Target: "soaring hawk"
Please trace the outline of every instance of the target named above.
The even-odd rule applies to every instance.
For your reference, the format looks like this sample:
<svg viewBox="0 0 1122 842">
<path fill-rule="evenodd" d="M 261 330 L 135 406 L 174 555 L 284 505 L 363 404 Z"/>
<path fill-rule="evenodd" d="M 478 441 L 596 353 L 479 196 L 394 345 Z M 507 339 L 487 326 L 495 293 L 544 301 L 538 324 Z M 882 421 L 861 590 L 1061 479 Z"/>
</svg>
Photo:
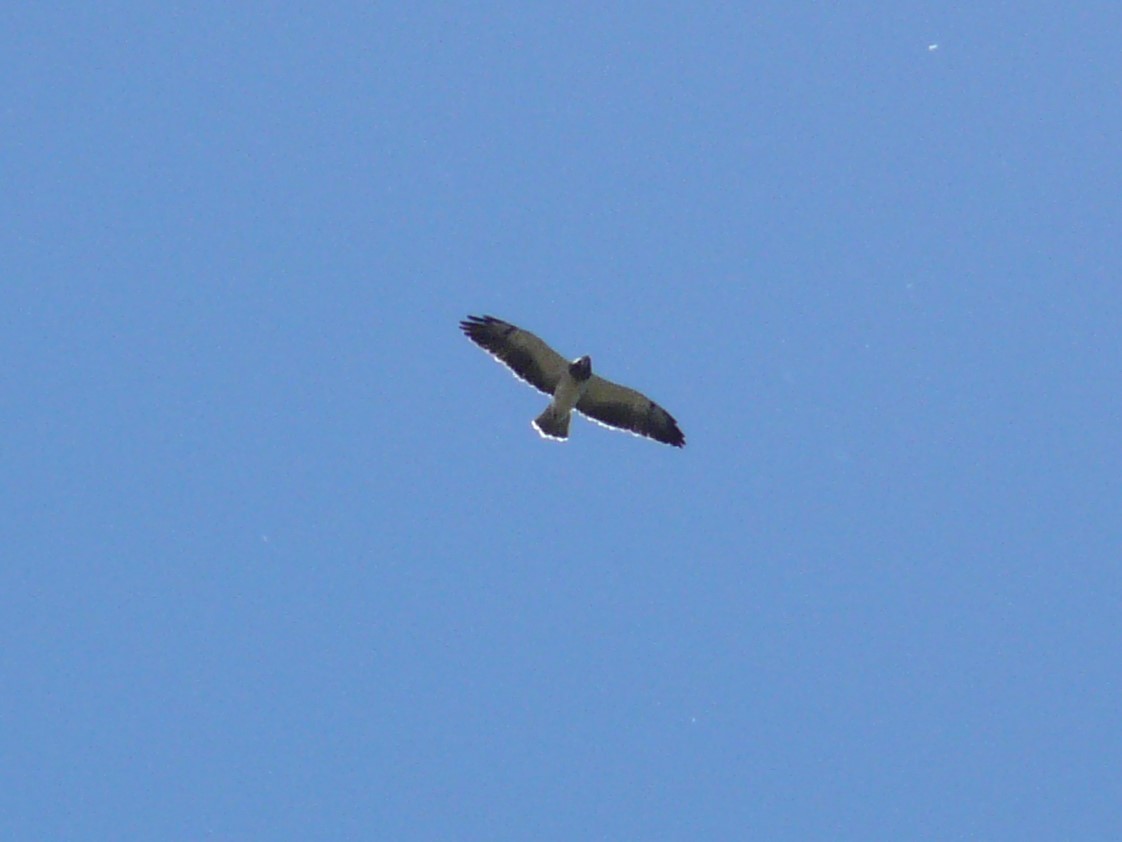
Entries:
<svg viewBox="0 0 1122 842">
<path fill-rule="evenodd" d="M 591 356 L 583 356 L 569 363 L 536 335 L 491 316 L 470 316 L 459 325 L 469 338 L 506 366 L 517 376 L 541 392 L 553 396 L 550 405 L 531 423 L 543 437 L 555 440 L 567 440 L 572 409 L 606 426 L 627 431 L 677 447 L 684 447 L 685 439 L 674 418 L 660 406 L 639 392 L 604 379 L 592 373 Z"/>
</svg>

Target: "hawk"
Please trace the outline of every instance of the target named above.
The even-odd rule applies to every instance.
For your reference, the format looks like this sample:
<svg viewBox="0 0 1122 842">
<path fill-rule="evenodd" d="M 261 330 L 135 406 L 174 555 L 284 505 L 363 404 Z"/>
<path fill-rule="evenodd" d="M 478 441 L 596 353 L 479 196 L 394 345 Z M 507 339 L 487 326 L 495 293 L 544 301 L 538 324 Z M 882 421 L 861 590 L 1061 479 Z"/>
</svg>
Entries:
<svg viewBox="0 0 1122 842">
<path fill-rule="evenodd" d="M 677 447 L 684 447 L 685 439 L 674 418 L 660 406 L 639 392 L 604 379 L 592 373 L 591 357 L 586 355 L 569 362 L 534 334 L 491 316 L 470 316 L 459 324 L 466 336 L 506 366 L 517 376 L 541 392 L 552 396 L 551 404 L 531 423 L 543 438 L 562 441 L 568 438 L 572 409 L 603 425 L 623 430 Z"/>
</svg>

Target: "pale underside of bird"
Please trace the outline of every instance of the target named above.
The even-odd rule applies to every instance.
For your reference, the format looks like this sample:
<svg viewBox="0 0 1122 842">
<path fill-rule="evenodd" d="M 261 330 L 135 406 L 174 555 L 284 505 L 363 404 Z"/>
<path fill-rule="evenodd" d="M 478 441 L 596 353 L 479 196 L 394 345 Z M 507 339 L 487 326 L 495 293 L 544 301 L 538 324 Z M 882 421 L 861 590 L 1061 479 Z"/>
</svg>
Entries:
<svg viewBox="0 0 1122 842">
<path fill-rule="evenodd" d="M 666 410 L 639 392 L 604 379 L 592 373 L 591 357 L 584 356 L 569 362 L 537 336 L 499 319 L 489 316 L 470 316 L 459 324 L 465 335 L 528 384 L 552 397 L 550 404 L 531 424 L 545 438 L 559 440 L 568 439 L 571 414 L 573 410 L 604 426 L 629 432 L 677 447 L 684 447 L 685 439 L 675 420 Z"/>
</svg>

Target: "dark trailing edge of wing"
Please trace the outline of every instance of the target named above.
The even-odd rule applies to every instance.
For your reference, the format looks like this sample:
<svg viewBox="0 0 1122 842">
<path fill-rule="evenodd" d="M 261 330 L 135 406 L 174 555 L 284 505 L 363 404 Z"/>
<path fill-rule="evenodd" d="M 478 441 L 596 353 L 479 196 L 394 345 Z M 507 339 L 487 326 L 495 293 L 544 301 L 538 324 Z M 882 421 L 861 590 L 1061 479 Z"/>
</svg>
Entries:
<svg viewBox="0 0 1122 842">
<path fill-rule="evenodd" d="M 522 333 L 529 340 L 540 342 L 537 338 L 502 320 L 486 315 L 482 317 L 470 316 L 460 322 L 460 327 L 466 336 L 505 365 L 520 378 L 545 394 L 552 394 L 556 385 L 526 345 L 512 340 L 515 334 Z"/>
</svg>

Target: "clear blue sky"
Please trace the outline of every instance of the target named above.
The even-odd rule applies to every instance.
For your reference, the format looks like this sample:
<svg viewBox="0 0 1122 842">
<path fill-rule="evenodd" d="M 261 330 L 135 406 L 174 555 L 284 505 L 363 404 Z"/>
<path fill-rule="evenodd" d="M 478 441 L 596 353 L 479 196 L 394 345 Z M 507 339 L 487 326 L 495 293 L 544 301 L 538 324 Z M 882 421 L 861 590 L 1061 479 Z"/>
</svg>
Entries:
<svg viewBox="0 0 1122 842">
<path fill-rule="evenodd" d="M 1122 64 L 1119 3 L 975 3 L 527 4 L 16 4 L 0 24 L 3 303 L 0 337 L 0 835 L 7 839 L 788 840 L 1112 838 L 1122 826 Z M 459 335 L 458 319 L 489 312 L 539 333 L 568 356 L 590 353 L 599 372 L 644 390 L 678 417 L 689 444 L 680 451 L 576 421 L 568 444 L 542 442 L 528 424 L 545 403 Z"/>
</svg>

